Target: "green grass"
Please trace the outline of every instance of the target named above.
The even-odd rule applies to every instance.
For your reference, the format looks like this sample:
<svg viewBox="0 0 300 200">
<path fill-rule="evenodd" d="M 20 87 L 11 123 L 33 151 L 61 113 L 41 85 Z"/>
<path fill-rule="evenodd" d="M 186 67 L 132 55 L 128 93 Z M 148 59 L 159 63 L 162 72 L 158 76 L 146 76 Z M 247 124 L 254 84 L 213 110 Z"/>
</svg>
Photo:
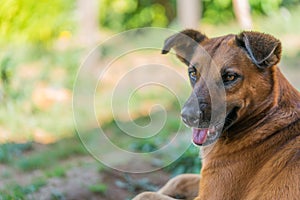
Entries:
<svg viewBox="0 0 300 200">
<path fill-rule="evenodd" d="M 0 191 L 0 200 L 21 200 L 26 199 L 26 196 L 37 191 L 46 184 L 46 180 L 44 179 L 36 179 L 38 180 L 34 180 L 31 184 L 24 186 L 22 186 L 18 184 L 14 184 L 8 185 L 5 189 L 1 190 Z"/>
<path fill-rule="evenodd" d="M 53 191 L 51 194 L 51 200 L 65 200 L 66 199 L 62 193 L 58 191 Z"/>
<path fill-rule="evenodd" d="M 64 167 L 58 166 L 53 169 L 46 172 L 45 173 L 48 178 L 55 177 L 66 177 L 66 173 L 67 169 Z"/>
<path fill-rule="evenodd" d="M 33 152 L 29 155 L 23 156 L 13 161 L 13 165 L 20 169 L 24 171 L 30 171 L 38 169 L 45 169 L 49 168 L 54 165 L 60 161 L 67 159 L 72 156 L 85 155 L 87 154 L 84 148 L 83 147 L 76 138 L 71 138 L 73 139 L 67 139 L 60 141 L 57 143 L 49 145 L 46 149 L 40 151 L 34 152 Z M 63 173 L 58 169 L 57 174 L 58 173 Z"/>
<path fill-rule="evenodd" d="M 25 152 L 25 151 L 29 151 L 32 150 L 32 142 L 29 142 L 21 144 L 13 143 L 8 143 L 0 145 L 0 163 L 8 163 L 15 157 L 19 156 Z"/>
<path fill-rule="evenodd" d="M 103 194 L 107 191 L 108 187 L 107 185 L 103 184 L 96 184 L 94 185 L 90 185 L 88 188 L 91 192 Z"/>
<path fill-rule="evenodd" d="M 0 189 L 0 200 L 26 199 L 26 196 L 37 191 L 46 184 L 48 178 L 54 177 L 58 177 L 62 178 L 66 176 L 66 173 L 69 167 L 64 167 L 59 164 L 62 161 L 64 161 L 72 156 L 86 155 L 87 153 L 77 138 L 69 138 L 60 141 L 54 144 L 49 145 L 35 148 L 35 145 L 32 143 L 26 144 L 9 144 L 1 145 L 0 148 L 1 150 L 5 149 L 5 152 L 9 151 L 12 155 L 6 155 L 4 160 L 6 165 L 8 165 L 24 172 L 25 173 L 29 173 L 34 170 L 44 170 L 45 177 L 40 178 L 36 179 L 30 184 L 23 186 L 16 183 L 7 184 L 4 189 Z M 58 194 L 54 193 L 56 194 L 52 194 L 52 199 L 64 199 L 63 195 Z M 1 178 L 5 178 L 5 174 L 3 174 Z M 7 174 L 8 178 L 13 174 Z"/>
</svg>

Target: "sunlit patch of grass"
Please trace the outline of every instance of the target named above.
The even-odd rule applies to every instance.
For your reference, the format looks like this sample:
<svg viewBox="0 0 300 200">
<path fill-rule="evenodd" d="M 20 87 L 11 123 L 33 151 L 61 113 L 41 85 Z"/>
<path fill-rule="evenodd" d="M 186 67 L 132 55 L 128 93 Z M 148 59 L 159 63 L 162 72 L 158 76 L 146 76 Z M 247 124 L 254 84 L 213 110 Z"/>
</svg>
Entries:
<svg viewBox="0 0 300 200">
<path fill-rule="evenodd" d="M 103 194 L 107 191 L 108 187 L 107 185 L 103 184 L 93 184 L 95 185 L 90 185 L 88 188 L 91 192 Z"/>
<path fill-rule="evenodd" d="M 46 175 L 48 178 L 53 177 L 65 177 L 66 175 L 66 171 L 67 169 L 63 167 L 59 166 L 58 166 L 53 169 L 46 172 Z"/>
</svg>

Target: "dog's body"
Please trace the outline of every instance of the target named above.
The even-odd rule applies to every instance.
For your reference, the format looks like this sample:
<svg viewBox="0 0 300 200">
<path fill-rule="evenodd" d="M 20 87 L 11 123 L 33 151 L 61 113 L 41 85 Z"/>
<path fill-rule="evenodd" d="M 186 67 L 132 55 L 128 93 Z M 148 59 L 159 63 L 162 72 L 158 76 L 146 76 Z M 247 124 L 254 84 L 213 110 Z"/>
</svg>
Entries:
<svg viewBox="0 0 300 200">
<path fill-rule="evenodd" d="M 243 32 L 238 35 L 229 35 L 217 38 L 208 39 L 205 35 L 193 30 L 187 30 L 170 38 L 166 41 L 163 53 L 167 53 L 173 47 L 179 59 L 188 65 L 194 94 L 187 101 L 182 111 L 182 117 L 184 122 L 193 128 L 194 142 L 199 145 L 214 144 L 202 147 L 202 160 L 201 181 L 198 175 L 182 175 L 172 180 L 157 193 L 147 192 L 139 195 L 134 199 L 151 199 L 155 200 L 174 199 L 219 200 L 253 200 L 257 199 L 270 200 L 282 199 L 295 200 L 300 198 L 300 93 L 292 87 L 279 70 L 276 64 L 280 61 L 281 47 L 280 42 L 272 36 L 256 32 Z M 204 68 L 210 68 L 217 70 L 220 75 L 225 88 L 226 112 L 224 126 L 219 127 L 220 118 L 208 123 L 212 116 L 213 109 L 210 105 L 212 100 L 211 92 L 202 77 L 208 75 Z M 198 43 L 202 49 L 197 51 L 195 45 L 184 37 L 187 35 Z M 219 84 L 219 78 L 211 75 L 213 80 Z M 199 191 L 195 186 L 200 182 Z"/>
</svg>

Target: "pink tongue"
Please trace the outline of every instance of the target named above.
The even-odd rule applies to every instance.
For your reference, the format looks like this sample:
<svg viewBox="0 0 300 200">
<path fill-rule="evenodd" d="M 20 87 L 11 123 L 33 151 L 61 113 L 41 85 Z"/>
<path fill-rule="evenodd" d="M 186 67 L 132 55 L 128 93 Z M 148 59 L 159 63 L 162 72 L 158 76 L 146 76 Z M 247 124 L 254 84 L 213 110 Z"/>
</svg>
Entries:
<svg viewBox="0 0 300 200">
<path fill-rule="evenodd" d="M 193 142 L 198 145 L 203 145 L 201 144 L 205 143 L 209 129 L 201 129 L 193 128 Z"/>
</svg>

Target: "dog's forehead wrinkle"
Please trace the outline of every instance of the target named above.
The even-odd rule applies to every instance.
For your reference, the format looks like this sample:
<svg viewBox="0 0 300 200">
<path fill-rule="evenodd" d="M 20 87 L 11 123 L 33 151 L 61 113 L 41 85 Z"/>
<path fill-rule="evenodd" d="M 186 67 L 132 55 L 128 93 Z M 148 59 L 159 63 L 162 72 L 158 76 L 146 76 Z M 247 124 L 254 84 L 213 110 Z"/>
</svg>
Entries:
<svg viewBox="0 0 300 200">
<path fill-rule="evenodd" d="M 226 66 L 230 66 L 232 65 L 232 61 L 235 60 L 236 54 L 232 48 L 228 43 L 229 40 L 232 39 L 233 35 L 229 35 L 225 37 L 219 37 L 210 39 L 211 41 L 207 43 L 203 46 L 203 48 L 197 50 L 194 54 L 192 60 L 193 63 L 196 63 L 194 65 L 199 67 L 198 70 L 203 70 L 199 68 L 214 68 L 218 71 L 220 72 L 222 67 Z"/>
<path fill-rule="evenodd" d="M 235 54 L 236 55 L 230 54 L 225 54 L 227 55 L 222 55 L 221 62 L 219 65 L 220 65 L 220 71 L 222 71 L 224 69 L 234 67 L 240 67 L 235 65 L 238 65 L 238 63 L 234 63 L 235 58 L 236 60 L 237 55 Z"/>
</svg>

